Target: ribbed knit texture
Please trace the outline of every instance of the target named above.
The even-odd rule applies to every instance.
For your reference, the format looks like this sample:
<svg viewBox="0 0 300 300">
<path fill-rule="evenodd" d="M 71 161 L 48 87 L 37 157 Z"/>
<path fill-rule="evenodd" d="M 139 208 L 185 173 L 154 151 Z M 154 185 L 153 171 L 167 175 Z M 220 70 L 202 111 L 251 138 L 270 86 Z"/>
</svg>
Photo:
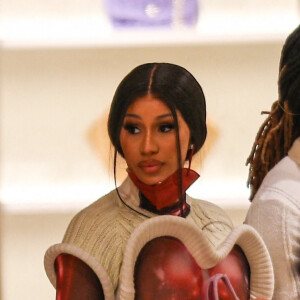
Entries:
<svg viewBox="0 0 300 300">
<path fill-rule="evenodd" d="M 188 222 L 184 219 L 171 216 L 161 216 L 147 220 L 136 229 L 131 236 L 126 246 L 120 278 L 120 288 L 117 300 L 134 300 L 135 291 L 134 288 L 134 269 L 135 263 L 140 252 L 147 242 L 157 237 L 164 236 L 170 236 L 178 238 L 187 248 L 202 269 L 209 269 L 224 260 L 236 244 L 240 246 L 247 257 L 251 270 L 251 279 L 250 294 L 251 298 L 258 297 L 263 297 L 267 300 L 271 300 L 273 292 L 273 271 L 271 261 L 266 248 L 262 240 L 253 228 L 247 225 L 242 225 L 233 229 L 227 237 L 217 247 L 209 242 L 205 233 L 200 230 L 193 224 Z"/>
<path fill-rule="evenodd" d="M 141 223 L 151 217 L 157 216 L 156 215 L 138 207 L 139 202 L 137 189 L 128 177 L 119 189 L 120 194 L 126 205 L 119 198 L 116 191 L 111 192 L 78 213 L 72 220 L 66 232 L 62 242 L 64 244 L 72 245 L 94 257 L 99 264 L 103 267 L 111 279 L 114 289 L 117 289 L 118 284 L 120 269 L 123 259 L 124 250 L 128 239 L 135 228 Z M 232 223 L 222 209 L 215 205 L 206 201 L 194 200 L 187 196 L 187 201 L 191 206 L 191 210 L 190 214 L 186 219 L 188 222 L 192 223 L 205 233 L 211 244 L 215 246 L 219 245 L 229 233 L 232 228 Z M 46 270 L 48 276 L 54 278 L 54 269 Z M 59 245 L 56 245 L 56 253 L 51 252 L 52 255 L 59 255 Z M 65 251 L 63 246 L 61 252 Z M 127 208 L 129 206 L 135 210 Z M 50 258 L 46 256 L 45 260 Z"/>
<path fill-rule="evenodd" d="M 140 215 L 129 209 L 118 201 L 116 192 L 112 192 L 107 196 L 80 212 L 72 221 L 63 239 L 63 243 L 73 244 L 87 252 L 92 256 L 102 265 L 109 275 L 115 288 L 117 287 L 120 267 L 123 259 L 123 253 L 127 240 L 134 229 L 147 218 Z"/>
<path fill-rule="evenodd" d="M 133 299 L 134 292 L 132 288 L 133 281 L 128 285 L 128 281 L 126 267 L 132 270 L 137 253 L 137 249 L 141 249 L 143 244 L 155 236 L 170 234 L 184 242 L 201 267 L 205 268 L 214 265 L 227 255 L 232 248 L 239 234 L 232 235 L 233 226 L 230 220 L 223 210 L 209 202 L 193 199 L 187 196 L 187 202 L 191 207 L 191 213 L 185 218 L 173 216 L 158 216 L 139 207 L 138 191 L 128 177 L 119 189 L 122 201 L 118 197 L 117 192 L 113 191 L 78 213 L 72 220 L 66 232 L 62 243 L 50 247 L 45 256 L 45 268 L 48 276 L 55 287 L 55 279 L 54 262 L 56 257 L 61 253 L 68 253 L 79 257 L 93 269 L 99 278 L 103 287 L 106 300 L 113 300 L 118 289 L 123 293 L 120 297 L 125 300 Z M 245 241 L 240 243 L 247 244 L 247 251 L 243 249 L 251 264 L 261 264 L 260 257 L 262 257 L 262 263 L 266 263 L 267 277 L 262 276 L 260 266 L 258 272 L 254 271 L 253 285 L 260 285 L 254 291 L 261 290 L 261 284 L 266 284 L 266 294 L 263 293 L 259 296 L 271 294 L 272 288 L 272 267 L 267 263 L 269 255 L 257 248 L 257 242 L 248 243 L 245 235 L 241 234 Z M 151 224 L 152 220 L 161 222 L 157 226 L 146 228 L 147 224 Z M 122 277 L 119 283 L 122 263 L 126 266 Z M 132 250 L 126 250 L 127 257 L 123 257 L 126 247 Z M 266 282 L 265 278 L 271 278 L 270 282 Z M 134 241 L 135 235 L 140 237 Z"/>
<path fill-rule="evenodd" d="M 216 247 L 224 240 L 231 231 L 233 227 L 233 225 L 230 219 L 221 208 L 209 202 L 201 200 L 191 199 L 191 203 L 192 207 L 190 214 L 187 219 L 188 222 L 195 224 L 198 229 L 202 231 L 213 246 Z"/>
</svg>

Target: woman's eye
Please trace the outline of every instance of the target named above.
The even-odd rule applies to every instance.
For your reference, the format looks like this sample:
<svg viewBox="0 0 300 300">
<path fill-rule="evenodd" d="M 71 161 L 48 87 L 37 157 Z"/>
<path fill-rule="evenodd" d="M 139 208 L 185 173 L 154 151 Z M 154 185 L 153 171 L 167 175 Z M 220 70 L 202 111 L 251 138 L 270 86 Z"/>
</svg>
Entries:
<svg viewBox="0 0 300 300">
<path fill-rule="evenodd" d="M 140 130 L 137 126 L 129 124 L 125 124 L 127 125 L 124 125 L 124 129 L 130 133 L 131 134 L 136 134 L 140 132 Z"/>
<path fill-rule="evenodd" d="M 165 125 L 161 125 L 159 128 L 160 131 L 163 132 L 168 132 L 174 129 L 174 125 L 172 124 L 163 124 Z"/>
</svg>

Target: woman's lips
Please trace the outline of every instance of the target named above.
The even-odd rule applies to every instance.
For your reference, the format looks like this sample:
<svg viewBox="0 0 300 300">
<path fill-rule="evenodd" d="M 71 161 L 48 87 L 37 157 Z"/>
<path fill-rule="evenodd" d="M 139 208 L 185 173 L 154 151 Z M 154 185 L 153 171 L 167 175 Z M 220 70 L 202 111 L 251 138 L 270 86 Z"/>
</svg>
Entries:
<svg viewBox="0 0 300 300">
<path fill-rule="evenodd" d="M 161 167 L 162 166 L 162 162 L 155 160 L 146 160 L 138 163 L 138 167 L 142 169 L 144 172 L 149 173 L 154 173 L 158 171 Z"/>
</svg>

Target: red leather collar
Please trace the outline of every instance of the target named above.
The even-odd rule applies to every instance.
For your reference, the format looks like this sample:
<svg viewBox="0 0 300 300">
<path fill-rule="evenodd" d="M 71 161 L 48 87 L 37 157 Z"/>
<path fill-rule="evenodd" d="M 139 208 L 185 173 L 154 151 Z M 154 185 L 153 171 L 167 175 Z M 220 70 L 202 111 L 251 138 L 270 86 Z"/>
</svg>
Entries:
<svg viewBox="0 0 300 300">
<path fill-rule="evenodd" d="M 134 183 L 142 194 L 159 210 L 172 205 L 176 203 L 180 197 L 179 197 L 178 175 L 178 171 L 177 171 L 161 182 L 157 183 L 153 185 L 149 185 L 145 184 L 138 179 L 132 171 L 127 170 L 129 176 Z M 184 168 L 180 170 L 182 170 L 182 192 L 181 197 L 185 192 L 200 176 L 198 173 L 190 169 Z"/>
</svg>

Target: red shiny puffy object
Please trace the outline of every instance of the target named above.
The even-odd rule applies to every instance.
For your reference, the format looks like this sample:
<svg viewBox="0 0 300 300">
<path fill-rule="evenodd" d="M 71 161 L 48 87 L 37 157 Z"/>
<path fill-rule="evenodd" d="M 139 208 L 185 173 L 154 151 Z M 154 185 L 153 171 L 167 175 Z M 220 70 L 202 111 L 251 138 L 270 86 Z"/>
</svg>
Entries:
<svg viewBox="0 0 300 300">
<path fill-rule="evenodd" d="M 74 256 L 65 253 L 59 255 L 56 259 L 55 263 L 56 275 L 56 300 L 81 300 L 85 299 L 92 300 L 104 300 L 104 296 L 101 284 L 98 278 L 92 269 L 82 261 Z"/>
<path fill-rule="evenodd" d="M 205 270 L 200 268 L 182 242 L 175 238 L 171 237 L 160 237 L 154 239 L 146 244 L 140 253 L 136 262 L 134 275 L 136 296 L 135 294 L 135 300 L 167 300 L 248 300 L 250 297 L 249 278 L 250 274 L 248 263 L 241 249 L 236 245 L 226 258 L 211 269 Z"/>
</svg>

